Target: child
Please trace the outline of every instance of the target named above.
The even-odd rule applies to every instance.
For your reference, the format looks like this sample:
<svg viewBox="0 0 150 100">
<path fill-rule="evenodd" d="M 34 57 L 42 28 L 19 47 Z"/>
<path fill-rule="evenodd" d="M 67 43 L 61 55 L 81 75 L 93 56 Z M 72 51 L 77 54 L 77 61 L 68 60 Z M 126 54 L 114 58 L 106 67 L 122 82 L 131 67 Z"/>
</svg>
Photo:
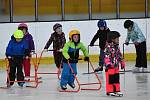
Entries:
<svg viewBox="0 0 150 100">
<path fill-rule="evenodd" d="M 22 23 L 18 25 L 18 29 L 23 31 L 24 35 L 24 39 L 27 41 L 29 48 L 29 52 L 32 53 L 30 52 L 35 52 L 35 48 L 33 38 L 31 34 L 29 34 L 28 29 L 28 28 L 27 24 L 23 23 Z M 24 59 L 23 63 L 24 69 L 25 77 L 30 77 L 30 70 L 31 66 L 30 62 L 30 58 L 28 59 Z M 31 55 L 30 56 L 31 58 Z"/>
<path fill-rule="evenodd" d="M 99 67 L 95 69 L 95 72 L 102 71 L 103 69 L 104 60 L 103 62 L 104 56 L 104 51 L 107 38 L 107 33 L 110 31 L 108 27 L 107 26 L 106 21 L 101 19 L 101 20 L 98 21 L 97 25 L 99 29 L 93 38 L 90 44 L 90 46 L 93 46 L 96 40 L 99 39 L 100 54 L 99 59 Z"/>
<path fill-rule="evenodd" d="M 69 34 L 69 39 L 70 41 L 66 43 L 64 47 L 62 52 L 63 54 L 63 68 L 62 72 L 60 85 L 63 90 L 66 90 L 67 89 L 66 85 L 67 87 L 67 84 L 73 88 L 75 88 L 74 79 L 75 79 L 73 73 L 72 73 L 70 68 L 68 64 L 68 62 L 69 62 L 73 70 L 75 75 L 77 74 L 77 66 L 79 55 L 79 50 L 81 49 L 85 57 L 84 59 L 85 61 L 89 61 L 88 52 L 83 44 L 83 43 L 80 42 L 80 32 L 77 30 L 72 30 Z"/>
<path fill-rule="evenodd" d="M 62 62 L 62 48 L 63 48 L 65 43 L 66 43 L 65 35 L 63 31 L 62 33 L 62 25 L 58 23 L 56 23 L 53 27 L 54 33 L 52 33 L 49 39 L 44 48 L 45 51 L 47 51 L 47 50 L 53 41 L 53 45 L 54 53 L 53 51 L 54 59 L 55 63 L 57 68 L 59 69 Z"/>
<path fill-rule="evenodd" d="M 123 60 L 122 55 L 119 48 L 119 41 L 120 33 L 119 33 L 116 31 L 111 31 L 108 33 L 107 40 L 108 43 L 106 44 L 105 53 L 104 61 L 106 69 L 105 68 L 106 82 L 106 95 L 115 96 L 122 96 L 124 95 L 120 92 L 120 88 L 119 73 L 119 62 L 121 65 L 121 69 L 124 69 L 125 67 L 125 62 Z"/>
<path fill-rule="evenodd" d="M 8 45 L 6 49 L 6 55 L 9 61 L 10 70 L 9 75 L 10 81 L 15 81 L 16 75 L 17 77 L 17 81 L 24 81 L 24 75 L 22 71 L 23 58 L 29 56 L 29 51 L 27 42 L 26 42 L 24 38 L 23 40 L 24 35 L 22 31 L 20 30 L 16 30 L 13 35 L 15 39 L 12 39 L 10 40 Z M 9 87 L 13 85 L 15 83 L 13 82 L 8 82 L 7 80 L 7 87 Z M 22 87 L 23 87 L 24 83 L 25 82 L 18 82 L 18 85 Z M 17 75 L 16 72 L 16 67 L 17 69 Z"/>
<path fill-rule="evenodd" d="M 136 60 L 135 69 L 133 69 L 133 72 L 139 72 L 139 69 L 142 68 L 142 71 L 146 71 L 147 66 L 147 62 L 146 49 L 147 51 L 146 46 L 146 40 L 142 32 L 136 23 L 130 20 L 126 20 L 124 23 L 124 28 L 128 29 L 127 30 L 127 37 L 125 43 L 127 46 L 129 43 L 130 39 L 131 39 L 135 46 L 136 50 Z"/>
</svg>

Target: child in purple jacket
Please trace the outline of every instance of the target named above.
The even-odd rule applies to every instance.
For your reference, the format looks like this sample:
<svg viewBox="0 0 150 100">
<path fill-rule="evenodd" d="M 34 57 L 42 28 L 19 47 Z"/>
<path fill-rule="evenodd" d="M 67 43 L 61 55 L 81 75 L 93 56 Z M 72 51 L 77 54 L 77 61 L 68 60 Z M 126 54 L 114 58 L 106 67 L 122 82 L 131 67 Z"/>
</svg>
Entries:
<svg viewBox="0 0 150 100">
<path fill-rule="evenodd" d="M 30 33 L 29 35 L 28 28 L 27 24 L 23 23 L 22 23 L 18 25 L 18 29 L 23 31 L 24 35 L 24 39 L 26 40 L 28 45 L 29 45 L 29 49 L 30 53 L 35 51 L 35 47 L 32 35 Z M 23 63 L 25 75 L 25 77 L 30 77 L 30 70 L 31 66 L 30 61 L 31 60 L 29 57 L 28 59 L 24 59 Z M 30 56 L 31 58 L 31 55 Z"/>
</svg>

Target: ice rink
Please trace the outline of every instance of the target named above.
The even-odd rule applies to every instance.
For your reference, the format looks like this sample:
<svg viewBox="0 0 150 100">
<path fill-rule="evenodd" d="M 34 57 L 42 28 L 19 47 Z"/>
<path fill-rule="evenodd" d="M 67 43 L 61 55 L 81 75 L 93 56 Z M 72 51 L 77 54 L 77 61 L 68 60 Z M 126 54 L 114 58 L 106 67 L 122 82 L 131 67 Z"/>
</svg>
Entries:
<svg viewBox="0 0 150 100">
<path fill-rule="evenodd" d="M 122 97 L 114 97 L 106 96 L 105 93 L 105 76 L 104 72 L 100 72 L 102 73 L 98 73 L 98 75 L 102 82 L 102 86 L 100 90 L 96 91 L 93 91 L 81 90 L 78 92 L 77 93 L 59 92 L 59 81 L 56 74 L 37 75 L 43 78 L 39 80 L 43 82 L 39 84 L 37 88 L 30 88 L 24 87 L 22 88 L 17 85 L 17 83 L 14 84 L 11 88 L 7 89 L 0 89 L 0 100 L 111 100 L 149 100 L 150 98 L 150 73 L 137 73 L 127 72 L 124 74 L 120 74 L 121 91 L 123 92 L 124 96 Z M 95 77 L 94 74 L 84 74 L 82 73 L 87 73 L 87 63 L 82 63 L 78 64 L 78 74 L 77 76 L 80 83 L 94 82 L 98 82 L 97 81 Z M 39 71 L 42 72 L 56 72 L 56 70 L 55 65 L 40 65 L 39 67 Z M 2 69 L 0 69 L 0 84 L 1 86 L 5 86 L 6 80 L 6 71 Z M 134 66 L 134 62 L 127 62 L 126 65 L 126 69 L 129 70 L 133 68 Z M 89 86 L 81 86 L 81 88 L 84 87 L 88 88 L 89 87 L 95 87 L 93 88 L 99 87 L 96 85 L 93 85 Z M 150 70 L 150 62 L 148 62 L 148 70 Z M 93 63 L 94 67 L 96 68 L 97 63 Z M 77 83 L 75 89 L 77 89 Z M 69 87 L 68 85 L 68 89 L 72 89 Z M 32 71 L 33 73 L 33 69 L 32 67 Z"/>
</svg>

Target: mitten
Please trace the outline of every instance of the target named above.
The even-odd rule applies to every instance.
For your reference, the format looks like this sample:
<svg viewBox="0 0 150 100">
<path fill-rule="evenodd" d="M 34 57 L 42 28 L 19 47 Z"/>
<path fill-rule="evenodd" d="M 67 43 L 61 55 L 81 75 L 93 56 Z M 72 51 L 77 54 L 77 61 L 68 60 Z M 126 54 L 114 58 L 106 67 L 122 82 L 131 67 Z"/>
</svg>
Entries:
<svg viewBox="0 0 150 100">
<path fill-rule="evenodd" d="M 121 69 L 124 69 L 125 67 L 125 62 L 123 60 L 121 63 Z"/>
<path fill-rule="evenodd" d="M 89 61 L 89 57 L 85 57 L 84 60 L 85 61 Z"/>
</svg>

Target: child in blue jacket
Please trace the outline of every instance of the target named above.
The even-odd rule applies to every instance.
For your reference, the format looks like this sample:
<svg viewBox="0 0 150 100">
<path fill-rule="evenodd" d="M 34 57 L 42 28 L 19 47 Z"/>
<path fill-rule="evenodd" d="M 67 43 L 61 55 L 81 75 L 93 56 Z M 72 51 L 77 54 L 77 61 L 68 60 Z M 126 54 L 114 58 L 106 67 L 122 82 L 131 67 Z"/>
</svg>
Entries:
<svg viewBox="0 0 150 100">
<path fill-rule="evenodd" d="M 22 31 L 20 30 L 16 30 L 13 35 L 15 39 L 12 39 L 10 40 L 8 45 L 6 49 L 6 57 L 8 58 L 9 62 L 10 69 L 9 73 L 9 77 L 10 81 L 15 81 L 16 76 L 17 77 L 17 81 L 24 81 L 24 75 L 22 69 L 23 59 L 24 57 L 28 57 L 29 55 L 29 50 L 28 45 L 25 39 L 23 39 L 24 35 Z M 7 87 L 11 87 L 14 83 L 15 82 L 11 82 L 7 81 Z M 18 82 L 18 85 L 22 87 L 23 87 L 23 86 L 25 82 Z M 17 75 L 16 72 L 16 67 L 17 69 Z"/>
</svg>

